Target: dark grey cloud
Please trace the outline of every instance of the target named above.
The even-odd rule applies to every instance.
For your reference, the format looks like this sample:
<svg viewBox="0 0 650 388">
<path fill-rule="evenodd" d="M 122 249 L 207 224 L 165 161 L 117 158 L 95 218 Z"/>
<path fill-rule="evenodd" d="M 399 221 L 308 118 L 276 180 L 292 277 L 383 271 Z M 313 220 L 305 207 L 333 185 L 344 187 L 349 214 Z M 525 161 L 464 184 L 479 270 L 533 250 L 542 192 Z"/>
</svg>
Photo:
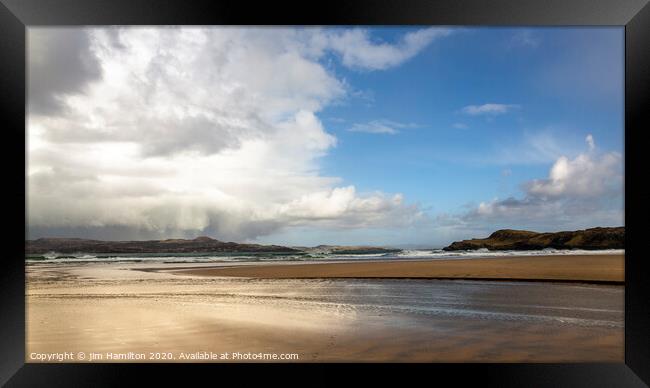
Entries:
<svg viewBox="0 0 650 388">
<path fill-rule="evenodd" d="M 98 181 L 97 176 L 75 169 L 56 167 L 52 167 L 52 168 L 34 173 L 29 178 L 30 189 L 35 193 L 51 193 L 60 190 L 61 183 L 64 182 L 68 190 L 75 186 L 82 184 L 94 183 Z"/>
<path fill-rule="evenodd" d="M 55 226 L 30 225 L 27 231 L 27 239 L 34 239 L 49 237 L 82 238 L 119 241 L 117 240 L 142 240 L 176 238 L 195 238 L 202 235 L 212 236 L 222 241 L 236 241 L 253 240 L 258 237 L 268 235 L 283 229 L 287 225 L 275 220 L 264 220 L 240 222 L 233 228 L 233 216 L 225 213 L 215 212 L 210 215 L 209 225 L 205 228 L 198 230 L 189 230 L 181 228 L 165 227 L 149 228 L 120 224 L 85 225 Z"/>
<path fill-rule="evenodd" d="M 273 132 L 273 128 L 254 114 L 236 115 L 214 109 L 214 118 L 202 114 L 184 117 L 150 118 L 145 122 L 127 113 L 120 117 L 110 117 L 106 119 L 107 126 L 100 128 L 85 125 L 83 117 L 75 120 L 73 115 L 68 115 L 68 119 L 60 124 L 51 124 L 48 131 L 42 136 L 49 142 L 61 144 L 92 144 L 118 142 L 134 143 L 139 144 L 141 155 L 147 157 L 171 156 L 187 152 L 193 152 L 204 155 L 210 155 L 226 149 L 237 149 L 244 140 L 261 137 Z M 101 109 L 97 109 L 95 114 L 106 115 Z"/>
<path fill-rule="evenodd" d="M 51 115 L 61 111 L 65 107 L 61 97 L 72 94 L 82 93 L 89 82 L 101 79 L 102 71 L 100 63 L 91 49 L 91 41 L 87 31 L 76 28 L 50 28 L 46 29 L 30 28 L 28 32 L 28 50 L 29 54 L 27 59 L 28 73 L 28 88 L 29 102 L 28 107 L 30 115 Z"/>
<path fill-rule="evenodd" d="M 197 152 L 206 156 L 228 148 L 233 149 L 239 147 L 247 132 L 252 132 L 247 128 L 218 122 L 203 116 L 187 117 L 176 122 L 169 122 L 161 123 L 160 127 L 146 133 L 148 139 L 140 139 L 144 156 L 162 156 L 171 155 L 183 152 Z"/>
<path fill-rule="evenodd" d="M 164 230 L 154 230 L 124 225 L 81 226 L 70 226 L 70 227 L 30 225 L 27 232 L 27 239 L 49 238 L 53 237 L 64 238 L 82 238 L 113 241 L 138 240 L 148 240 L 174 238 L 194 238 L 198 236 L 196 233 L 191 233 L 181 230 L 174 233 Z"/>
<path fill-rule="evenodd" d="M 111 48 L 121 50 L 128 48 L 124 43 L 121 38 L 121 31 L 120 27 L 113 27 L 111 28 L 107 28 L 103 31 L 107 34 L 107 39 L 111 47 Z"/>
</svg>

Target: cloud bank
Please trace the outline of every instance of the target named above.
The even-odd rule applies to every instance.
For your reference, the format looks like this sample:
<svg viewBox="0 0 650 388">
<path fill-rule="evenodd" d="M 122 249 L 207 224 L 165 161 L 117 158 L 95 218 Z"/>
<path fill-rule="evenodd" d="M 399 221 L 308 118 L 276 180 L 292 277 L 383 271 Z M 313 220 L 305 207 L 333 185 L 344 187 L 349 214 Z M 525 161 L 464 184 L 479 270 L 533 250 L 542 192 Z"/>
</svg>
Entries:
<svg viewBox="0 0 650 388">
<path fill-rule="evenodd" d="M 599 153 L 596 149 L 593 135 L 588 135 L 585 140 L 589 149 L 572 159 L 561 155 L 551 167 L 547 178 L 530 180 L 520 185 L 524 194 L 522 198 L 496 199 L 482 202 L 463 214 L 455 216 L 446 214 L 438 217 L 438 222 L 442 225 L 450 227 L 468 227 L 494 229 L 498 227 L 511 228 L 513 224 L 520 225 L 524 228 L 546 230 L 557 230 L 558 225 L 576 228 L 591 227 L 595 225 L 608 226 L 619 226 L 624 224 L 623 215 L 623 191 L 624 177 L 622 155 L 616 152 Z"/>
<path fill-rule="evenodd" d="M 374 41 L 367 30 L 196 28 L 137 28 L 51 29 L 29 28 L 28 33 L 28 221 L 31 237 L 43 235 L 90 235 L 98 232 L 102 238 L 147 238 L 207 234 L 226 240 L 249 240 L 293 226 L 313 225 L 342 228 L 402 226 L 424 217 L 418 206 L 406 204 L 401 194 L 358 193 L 354 186 L 340 186 L 340 178 L 321 175 L 319 159 L 338 143 L 317 116 L 324 107 L 351 94 L 348 85 L 322 63 L 331 55 L 352 69 L 370 71 L 387 69 L 405 62 L 437 38 L 448 35 L 445 29 L 425 29 L 407 33 L 395 44 Z"/>
</svg>

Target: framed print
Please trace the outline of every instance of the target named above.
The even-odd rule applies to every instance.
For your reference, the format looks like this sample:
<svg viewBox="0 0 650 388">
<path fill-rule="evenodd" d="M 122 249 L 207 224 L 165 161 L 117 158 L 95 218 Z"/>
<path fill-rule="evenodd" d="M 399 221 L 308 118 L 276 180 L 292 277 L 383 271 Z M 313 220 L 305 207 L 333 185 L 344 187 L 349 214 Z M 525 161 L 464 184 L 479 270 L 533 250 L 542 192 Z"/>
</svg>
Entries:
<svg viewBox="0 0 650 388">
<path fill-rule="evenodd" d="M 333 382 L 341 371 L 383 381 L 391 376 L 420 374 L 500 386 L 643 386 L 650 381 L 648 273 L 641 247 L 647 216 L 645 174 L 650 8 L 645 1 L 497 2 L 339 2 L 308 5 L 157 1 L 1 1 L 2 107 L 6 139 L 6 190 L 11 200 L 2 275 L 3 385 L 108 385 L 157 377 L 181 382 L 198 372 L 270 381 L 300 371 Z"/>
</svg>

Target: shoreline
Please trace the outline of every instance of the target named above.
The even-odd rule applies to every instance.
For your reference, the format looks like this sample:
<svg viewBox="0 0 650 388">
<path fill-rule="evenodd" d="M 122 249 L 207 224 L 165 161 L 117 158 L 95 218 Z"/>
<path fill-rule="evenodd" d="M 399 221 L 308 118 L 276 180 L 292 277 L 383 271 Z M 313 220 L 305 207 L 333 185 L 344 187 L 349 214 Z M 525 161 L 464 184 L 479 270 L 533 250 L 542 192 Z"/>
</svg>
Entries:
<svg viewBox="0 0 650 388">
<path fill-rule="evenodd" d="M 299 359 L 274 362 L 619 362 L 624 358 L 624 285 L 589 285 L 555 283 L 545 280 L 525 283 L 513 278 L 506 281 L 466 281 L 462 278 L 433 281 L 420 277 L 412 280 L 402 277 L 386 282 L 381 277 L 361 279 L 347 278 L 340 281 L 296 279 L 253 279 L 241 277 L 201 276 L 184 274 L 188 264 L 70 263 L 28 266 L 27 270 L 26 307 L 26 363 L 44 362 L 28 355 L 69 352 L 73 354 L 146 353 L 147 360 L 74 359 L 69 362 L 216 362 L 209 360 L 190 360 L 180 357 L 183 352 L 298 354 Z M 623 265 L 622 255 L 599 260 L 605 269 Z M 170 354 L 172 359 L 157 360 L 150 354 Z M 597 262 L 587 266 L 578 260 L 584 276 Z M 286 270 L 299 264 L 266 265 Z M 521 261 L 530 273 L 533 259 Z M 404 271 L 412 262 L 384 263 L 397 264 Z M 230 359 L 218 362 L 262 362 Z M 215 268 L 200 265 L 194 270 Z M 301 264 L 312 268 L 323 264 Z M 429 266 L 440 260 L 428 260 Z M 472 271 L 459 273 L 467 277 Z M 322 272 L 309 270 L 312 275 Z M 222 269 L 238 270 L 231 266 Z M 471 261 L 459 260 L 463 265 Z M 240 271 L 252 266 L 241 266 Z"/>
<path fill-rule="evenodd" d="M 624 254 L 602 255 L 518 256 L 464 260 L 454 259 L 345 262 L 337 263 L 295 263 L 189 268 L 185 267 L 151 268 L 146 271 L 206 277 L 233 277 L 271 279 L 431 279 L 548 282 L 569 282 L 620 285 L 624 284 Z"/>
</svg>

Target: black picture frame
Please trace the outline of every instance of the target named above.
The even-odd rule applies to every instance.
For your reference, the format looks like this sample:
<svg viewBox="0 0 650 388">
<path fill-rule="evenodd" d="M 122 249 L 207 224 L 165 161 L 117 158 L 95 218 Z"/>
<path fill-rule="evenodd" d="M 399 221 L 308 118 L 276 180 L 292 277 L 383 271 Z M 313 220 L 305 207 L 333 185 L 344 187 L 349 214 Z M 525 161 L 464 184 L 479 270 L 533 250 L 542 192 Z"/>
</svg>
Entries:
<svg viewBox="0 0 650 388">
<path fill-rule="evenodd" d="M 0 0 L 0 107 L 4 145 L 2 152 L 5 201 L 4 246 L 9 247 L 1 258 L 0 287 L 1 308 L 0 321 L 0 383 L 9 386 L 109 386 L 156 377 L 167 382 L 181 381 L 186 385 L 190 376 L 206 375 L 211 383 L 225 374 L 238 376 L 247 386 L 255 376 L 266 382 L 279 379 L 289 383 L 298 367 L 319 384 L 327 382 L 338 383 L 342 378 L 339 372 L 350 372 L 367 383 L 376 380 L 385 382 L 415 373 L 433 383 L 449 376 L 455 384 L 471 381 L 500 386 L 570 387 L 641 387 L 650 383 L 650 294 L 645 280 L 650 278 L 650 272 L 643 251 L 645 221 L 650 220 L 647 202 L 650 197 L 645 169 L 647 158 L 648 103 L 650 97 L 650 7 L 647 0 L 443 0 L 359 0 L 293 3 L 235 1 L 231 0 L 197 1 L 166 0 Z M 24 207 L 26 203 L 25 170 L 21 167 L 20 158 L 25 162 L 25 42 L 26 28 L 30 26 L 83 25 L 184 25 L 385 25 L 408 24 L 525 26 L 594 25 L 625 26 L 625 220 L 626 230 L 625 281 L 625 362 L 615 364 L 479 364 L 349 365 L 315 364 L 266 366 L 263 373 L 251 373 L 261 365 L 219 364 L 199 365 L 95 364 L 25 364 L 25 299 L 24 242 L 26 231 Z"/>
</svg>

